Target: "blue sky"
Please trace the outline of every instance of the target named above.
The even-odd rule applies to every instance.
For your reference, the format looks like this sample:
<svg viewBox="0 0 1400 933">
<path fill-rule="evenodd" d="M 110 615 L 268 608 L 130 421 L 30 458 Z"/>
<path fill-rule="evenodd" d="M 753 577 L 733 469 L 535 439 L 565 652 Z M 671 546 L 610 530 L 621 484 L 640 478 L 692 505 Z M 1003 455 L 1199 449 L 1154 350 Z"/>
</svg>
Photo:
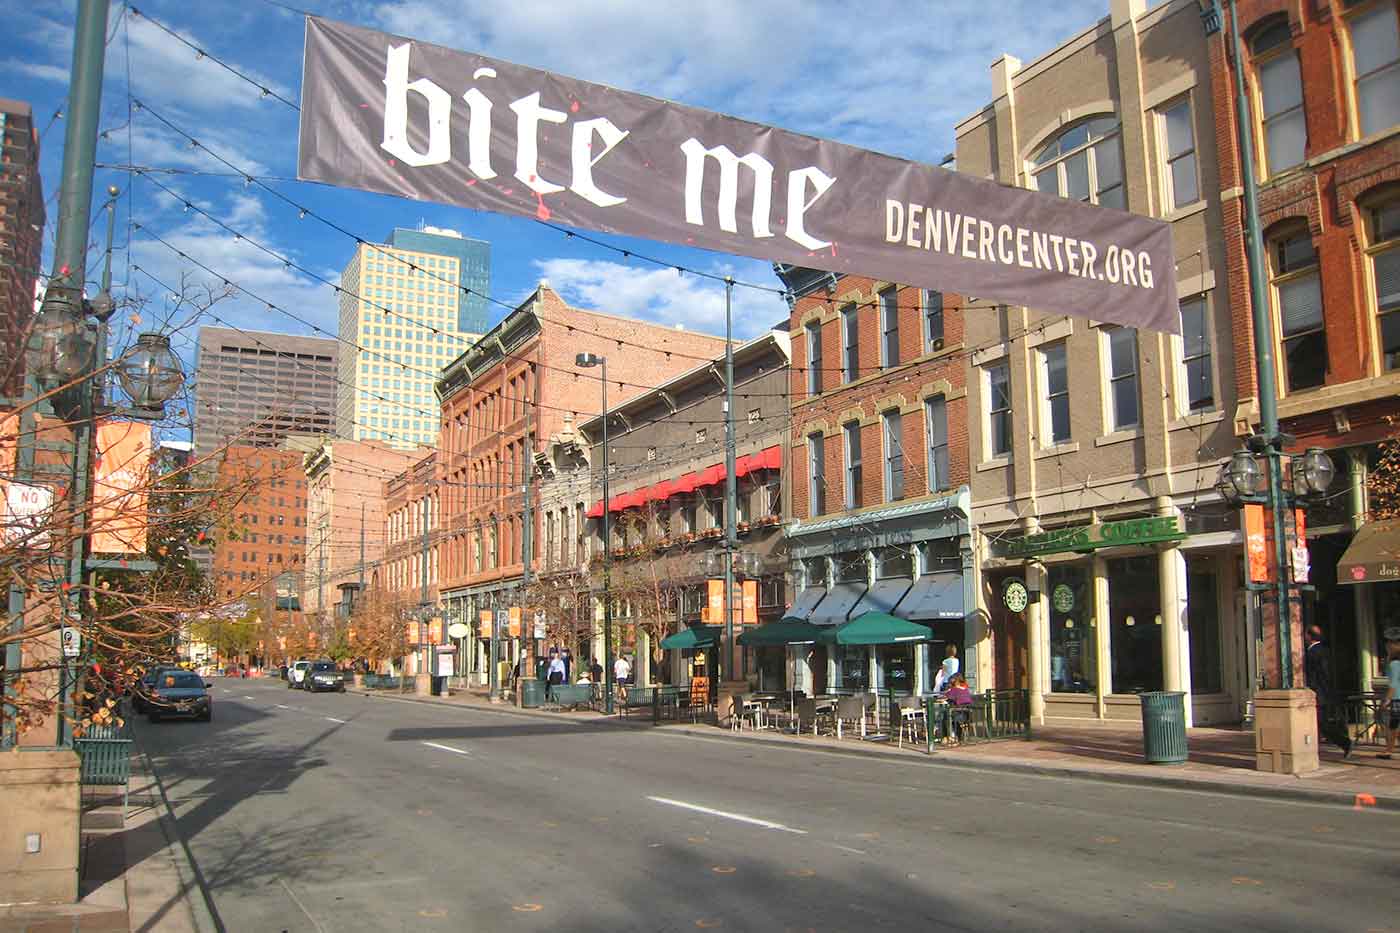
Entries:
<svg viewBox="0 0 1400 933">
<path fill-rule="evenodd" d="M 954 123 L 988 103 L 991 64 L 1004 51 L 1030 61 L 1107 14 L 1107 0 L 1032 0 L 840 3 L 787 0 L 678 4 L 616 0 L 494 0 L 304 0 L 315 13 L 931 163 L 952 150 Z M 428 223 L 492 242 L 494 298 L 514 305 L 544 276 L 573 304 L 714 332 L 723 331 L 723 286 L 565 237 L 532 221 L 295 182 L 297 114 L 151 25 L 156 19 L 289 100 L 298 100 L 303 32 L 301 17 L 265 0 L 142 0 L 140 17 L 113 3 L 98 162 L 223 172 L 228 170 L 145 112 L 129 112 L 133 96 L 240 168 L 264 178 L 280 192 L 364 238 L 380 240 L 394 227 Z M 308 328 L 248 297 L 253 294 L 334 332 L 337 308 L 333 291 L 254 247 L 249 239 L 334 282 L 354 243 L 238 177 L 153 176 L 179 197 L 123 171 L 100 168 L 95 182 L 121 188 L 115 263 L 118 298 L 128 289 L 146 298 L 143 326 L 164 312 L 165 297 L 151 278 L 129 271 L 133 262 L 169 285 L 218 286 L 218 280 L 132 227 L 151 231 L 244 290 L 216 304 L 211 313 L 235 326 L 304 333 Z M 24 4 L 10 0 L 8 53 L 0 57 L 0 95 L 30 102 L 41 130 L 66 103 L 75 9 L 72 3 Z M 769 263 L 608 236 L 607 243 L 684 266 L 775 286 Z M 784 303 L 772 293 L 739 287 L 736 291 L 736 330 L 741 337 L 754 335 L 786 316 Z M 44 135 L 42 173 L 47 197 L 56 198 L 65 123 L 60 119 Z M 248 238 L 240 240 L 182 206 L 188 199 Z"/>
</svg>

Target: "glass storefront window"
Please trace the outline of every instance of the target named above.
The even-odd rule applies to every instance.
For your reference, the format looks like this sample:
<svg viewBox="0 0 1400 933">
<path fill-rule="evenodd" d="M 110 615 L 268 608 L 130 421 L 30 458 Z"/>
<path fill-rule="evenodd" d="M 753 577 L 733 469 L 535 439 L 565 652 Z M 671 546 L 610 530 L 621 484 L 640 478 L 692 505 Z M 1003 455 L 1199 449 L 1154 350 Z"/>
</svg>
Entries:
<svg viewBox="0 0 1400 933">
<path fill-rule="evenodd" d="M 1193 694 L 1219 693 L 1222 688 L 1222 665 L 1218 597 L 1218 576 L 1209 563 L 1192 561 L 1187 564 L 1187 622 L 1190 656 L 1191 690 Z"/>
<path fill-rule="evenodd" d="M 868 658 L 867 649 L 862 646 L 836 646 L 833 650 L 835 659 L 836 687 L 848 690 L 865 691 L 869 685 L 868 680 Z"/>
<path fill-rule="evenodd" d="M 876 647 L 877 674 L 880 679 L 878 687 L 881 691 L 892 690 L 898 695 L 908 695 L 913 693 L 916 646 L 912 644 L 907 644 L 880 646 Z"/>
<path fill-rule="evenodd" d="M 1094 611 L 1093 578 L 1087 562 L 1068 564 L 1054 564 L 1049 569 L 1049 574 L 1051 691 L 1057 693 L 1095 693 L 1097 688 L 1097 656 Z"/>
<path fill-rule="evenodd" d="M 1163 689 L 1160 589 L 1158 559 L 1156 555 L 1107 560 L 1107 572 L 1111 626 L 1110 641 L 1113 691 L 1118 694 L 1158 691 Z"/>
</svg>

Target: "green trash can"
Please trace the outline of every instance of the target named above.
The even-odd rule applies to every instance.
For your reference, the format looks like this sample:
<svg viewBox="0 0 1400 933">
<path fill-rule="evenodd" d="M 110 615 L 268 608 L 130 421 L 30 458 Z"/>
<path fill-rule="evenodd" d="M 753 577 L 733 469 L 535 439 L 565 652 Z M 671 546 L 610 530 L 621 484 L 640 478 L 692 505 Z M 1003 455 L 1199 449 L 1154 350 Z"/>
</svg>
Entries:
<svg viewBox="0 0 1400 933">
<path fill-rule="evenodd" d="M 526 708 L 538 708 L 544 704 L 546 697 L 547 684 L 534 678 L 529 678 L 521 681 L 521 707 Z"/>
<path fill-rule="evenodd" d="M 1188 754 L 1185 724 L 1185 692 L 1147 692 L 1140 695 L 1145 759 L 1149 764 L 1179 764 L 1188 761 Z"/>
</svg>

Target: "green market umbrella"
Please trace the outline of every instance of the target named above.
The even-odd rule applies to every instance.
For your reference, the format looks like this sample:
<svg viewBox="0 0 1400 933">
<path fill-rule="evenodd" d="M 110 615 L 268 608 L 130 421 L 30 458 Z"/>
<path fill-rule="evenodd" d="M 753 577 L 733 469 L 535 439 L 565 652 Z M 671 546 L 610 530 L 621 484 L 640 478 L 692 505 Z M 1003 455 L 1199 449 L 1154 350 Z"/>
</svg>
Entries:
<svg viewBox="0 0 1400 933">
<path fill-rule="evenodd" d="M 707 648 L 716 644 L 722 631 L 721 626 L 700 626 L 692 628 L 687 628 L 666 637 L 660 642 L 660 648 L 667 650 Z"/>
<path fill-rule="evenodd" d="M 904 620 L 883 612 L 869 611 L 843 624 L 821 631 L 819 641 L 830 644 L 862 646 L 886 645 L 930 640 L 931 632 L 926 626 Z"/>
</svg>

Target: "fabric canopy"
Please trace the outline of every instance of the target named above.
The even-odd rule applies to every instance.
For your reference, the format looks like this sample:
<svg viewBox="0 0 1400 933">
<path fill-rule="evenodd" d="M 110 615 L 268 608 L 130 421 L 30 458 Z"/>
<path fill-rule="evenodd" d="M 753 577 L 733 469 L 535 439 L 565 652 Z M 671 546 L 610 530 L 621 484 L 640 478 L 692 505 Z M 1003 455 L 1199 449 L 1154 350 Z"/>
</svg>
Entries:
<svg viewBox="0 0 1400 933">
<path fill-rule="evenodd" d="M 820 640 L 831 644 L 865 646 L 928 641 L 931 634 L 927 627 L 880 612 L 866 612 L 848 622 L 821 632 Z"/>
<path fill-rule="evenodd" d="M 842 624 L 848 620 L 850 612 L 860 600 L 866 590 L 866 585 L 847 583 L 833 586 L 809 619 L 815 625 L 833 626 Z"/>
<path fill-rule="evenodd" d="M 793 605 L 786 611 L 782 617 L 784 621 L 807 621 L 824 597 L 826 590 L 821 586 L 807 586 L 799 595 Z"/>
<path fill-rule="evenodd" d="M 655 501 L 664 501 L 673 496 L 691 493 L 701 486 L 717 485 L 725 481 L 727 474 L 724 463 L 712 465 L 701 471 L 687 473 L 674 480 L 663 480 L 653 485 L 612 496 L 609 501 L 609 511 L 618 512 Z M 735 476 L 741 477 L 759 469 L 780 469 L 782 461 L 782 447 L 775 445 L 757 453 L 741 457 L 736 460 Z M 600 518 L 604 512 L 601 500 L 586 512 L 587 518 Z"/>
<path fill-rule="evenodd" d="M 721 626 L 698 626 L 680 631 L 670 635 L 660 641 L 660 647 L 665 650 L 691 649 L 711 647 L 717 643 L 722 631 Z"/>
<path fill-rule="evenodd" d="M 816 641 L 820 630 L 809 623 L 790 619 L 784 619 L 745 630 L 738 638 L 739 644 L 752 647 L 773 646 L 783 646 L 793 644 L 810 644 Z"/>
<path fill-rule="evenodd" d="M 674 481 L 672 494 L 684 494 L 692 492 L 699 486 L 699 474 L 695 472 L 691 472 L 683 475 Z"/>
<path fill-rule="evenodd" d="M 716 485 L 724 481 L 727 474 L 723 464 L 718 464 L 707 468 L 699 473 L 699 478 L 698 485 L 703 486 Z"/>
<path fill-rule="evenodd" d="M 603 502 L 600 500 L 585 513 L 587 518 L 593 519 L 602 517 L 603 513 Z"/>
<path fill-rule="evenodd" d="M 928 573 L 918 579 L 899 605 L 899 613 L 903 618 L 914 621 L 923 621 L 963 619 L 966 614 L 962 574 L 956 572 Z"/>
<path fill-rule="evenodd" d="M 1348 546 L 1337 566 L 1336 579 L 1338 584 L 1357 584 L 1392 580 L 1400 576 L 1400 518 L 1381 521 L 1372 521 L 1362 526 Z"/>
<path fill-rule="evenodd" d="M 880 579 L 868 590 L 860 601 L 851 611 L 851 616 L 854 617 L 869 611 L 892 613 L 909 591 L 913 581 L 906 578 Z"/>
</svg>

